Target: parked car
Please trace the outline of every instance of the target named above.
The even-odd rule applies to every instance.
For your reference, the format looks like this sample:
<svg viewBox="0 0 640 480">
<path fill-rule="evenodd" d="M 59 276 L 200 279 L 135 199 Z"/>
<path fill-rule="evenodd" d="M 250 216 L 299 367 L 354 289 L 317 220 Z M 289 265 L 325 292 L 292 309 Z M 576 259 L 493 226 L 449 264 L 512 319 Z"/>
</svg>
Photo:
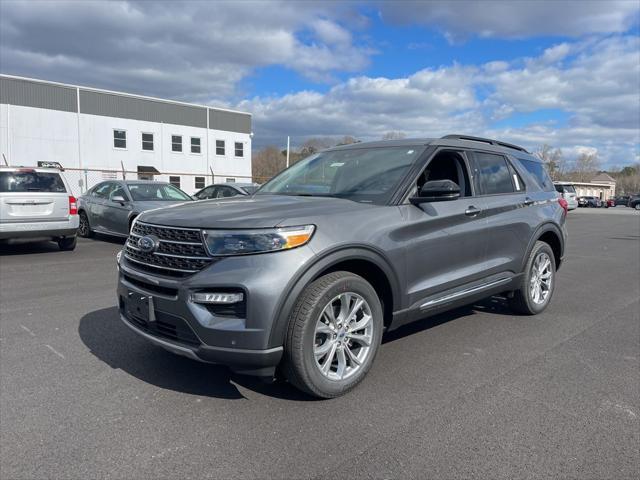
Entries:
<svg viewBox="0 0 640 480">
<path fill-rule="evenodd" d="M 220 184 L 212 184 L 202 189 L 193 195 L 195 199 L 199 200 L 217 198 L 225 198 L 237 196 L 244 196 L 251 195 L 257 191 L 260 185 L 255 183 L 224 183 Z"/>
<path fill-rule="evenodd" d="M 239 373 L 273 377 L 277 366 L 291 383 L 309 394 L 324 398 L 340 396 L 358 384 L 369 371 L 379 348 L 383 331 L 499 293 L 508 297 L 514 310 L 526 314 L 540 314 L 550 303 L 556 283 L 555 274 L 563 259 L 566 231 L 567 202 L 558 195 L 542 163 L 523 148 L 488 139 L 453 135 L 437 139 L 383 141 L 335 147 L 301 160 L 266 183 L 255 195 L 230 201 L 208 200 L 140 213 L 118 260 L 119 278 L 117 297 L 121 319 L 127 326 L 152 343 L 191 359 L 227 365 Z"/>
<path fill-rule="evenodd" d="M 620 196 L 614 197 L 614 200 L 615 206 L 623 205 L 621 206 L 627 206 L 631 197 L 627 195 L 622 195 L 624 196 Z"/>
<path fill-rule="evenodd" d="M 48 168 L 0 167 L 0 240 L 5 241 L 24 238 L 39 239 L 49 239 L 57 242 L 61 250 L 73 250 L 76 246 L 76 235 L 79 223 L 77 212 L 77 202 L 67 181 L 60 170 Z"/>
<path fill-rule="evenodd" d="M 635 195 L 630 197 L 628 204 L 628 206 L 637 210 L 640 210 L 640 195 Z"/>
<path fill-rule="evenodd" d="M 579 207 L 598 208 L 601 206 L 601 202 L 599 198 L 598 197 L 590 196 L 584 196 L 578 198 L 578 203 Z"/>
<path fill-rule="evenodd" d="M 557 192 L 567 201 L 569 211 L 578 208 L 578 203 L 577 196 L 575 188 L 572 183 L 566 182 L 554 182 L 554 185 Z"/>
<path fill-rule="evenodd" d="M 91 237 L 96 232 L 117 236 L 127 237 L 132 222 L 139 214 L 145 211 L 164 207 L 193 200 L 189 195 L 169 183 L 163 182 L 139 180 L 115 180 L 100 182 L 78 199 L 79 226 L 79 234 L 83 237 Z"/>
<path fill-rule="evenodd" d="M 613 198 L 612 198 L 605 200 L 603 203 L 605 204 L 606 208 L 613 207 L 615 207 L 616 206 L 615 201 Z"/>
</svg>

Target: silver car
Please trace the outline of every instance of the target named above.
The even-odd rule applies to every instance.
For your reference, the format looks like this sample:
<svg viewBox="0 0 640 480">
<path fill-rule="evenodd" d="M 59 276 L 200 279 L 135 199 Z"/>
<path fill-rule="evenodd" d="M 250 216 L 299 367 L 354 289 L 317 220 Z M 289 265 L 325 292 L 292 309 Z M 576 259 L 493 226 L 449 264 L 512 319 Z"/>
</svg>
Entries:
<svg viewBox="0 0 640 480">
<path fill-rule="evenodd" d="M 164 207 L 193 200 L 189 195 L 169 183 L 143 180 L 121 181 L 113 180 L 97 184 L 78 200 L 79 226 L 79 234 L 83 237 L 91 237 L 96 232 L 117 236 L 126 237 L 129 233 L 132 222 L 139 214 L 145 211 Z"/>
<path fill-rule="evenodd" d="M 76 199 L 72 194 L 70 187 L 60 170 L 49 168 L 0 167 L 0 239 L 4 242 L 14 239 L 30 238 L 37 239 L 49 239 L 57 242 L 61 250 L 73 250 L 76 245 L 76 235 L 79 223 Z"/>
</svg>

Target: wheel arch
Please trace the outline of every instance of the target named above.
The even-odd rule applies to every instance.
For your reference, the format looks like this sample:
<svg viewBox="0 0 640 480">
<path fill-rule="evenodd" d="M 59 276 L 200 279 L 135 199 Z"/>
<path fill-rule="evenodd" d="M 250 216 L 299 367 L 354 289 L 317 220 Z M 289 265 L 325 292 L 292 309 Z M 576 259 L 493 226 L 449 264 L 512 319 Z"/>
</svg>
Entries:
<svg viewBox="0 0 640 480">
<path fill-rule="evenodd" d="M 564 255 L 564 239 L 560 227 L 553 223 L 545 223 L 538 228 L 532 238 L 528 246 L 526 255 L 523 260 L 522 270 L 524 269 L 528 258 L 536 242 L 541 241 L 548 244 L 553 252 L 556 269 L 559 269 Z"/>
<path fill-rule="evenodd" d="M 288 293 L 280 302 L 274 316 L 274 321 L 269 340 L 269 345 L 282 345 L 286 333 L 289 317 L 299 296 L 306 287 L 318 278 L 326 274 L 337 271 L 347 271 L 362 276 L 371 284 L 378 294 L 383 305 L 385 327 L 390 324 L 393 311 L 399 308 L 400 292 L 400 287 L 397 275 L 391 264 L 382 254 L 371 248 L 358 246 L 343 248 L 339 250 L 330 252 L 319 258 L 289 282 L 286 289 Z"/>
</svg>

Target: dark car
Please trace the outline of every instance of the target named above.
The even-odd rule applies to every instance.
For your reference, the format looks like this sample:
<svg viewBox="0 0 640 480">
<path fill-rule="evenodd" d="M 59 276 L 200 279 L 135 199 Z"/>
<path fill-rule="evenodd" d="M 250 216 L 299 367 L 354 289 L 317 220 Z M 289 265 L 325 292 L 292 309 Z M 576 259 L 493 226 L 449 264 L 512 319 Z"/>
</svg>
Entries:
<svg viewBox="0 0 640 480">
<path fill-rule="evenodd" d="M 602 206 L 601 203 L 600 199 L 598 197 L 590 196 L 583 196 L 578 198 L 578 203 L 579 207 L 598 208 Z"/>
<path fill-rule="evenodd" d="M 631 197 L 627 195 L 622 195 L 624 196 L 618 196 L 614 197 L 614 206 L 618 206 L 622 205 L 623 206 L 627 206 Z"/>
<path fill-rule="evenodd" d="M 628 206 L 637 210 L 640 210 L 640 195 L 633 195 L 635 196 L 631 196 L 628 202 Z"/>
<path fill-rule="evenodd" d="M 237 196 L 244 196 L 251 195 L 257 191 L 260 185 L 255 183 L 224 183 L 220 184 L 212 184 L 202 189 L 193 195 L 194 198 L 198 200 L 221 198 L 225 198 Z"/>
<path fill-rule="evenodd" d="M 119 259 L 118 303 L 121 319 L 129 328 L 156 345 L 191 359 L 230 366 L 235 372 L 272 377 L 278 369 L 293 385 L 314 396 L 325 398 L 342 395 L 361 381 L 372 366 L 384 331 L 499 293 L 508 298 L 513 309 L 524 314 L 539 314 L 549 305 L 556 285 L 555 275 L 565 253 L 567 202 L 558 196 L 543 164 L 521 147 L 483 138 L 452 135 L 437 139 L 383 141 L 335 147 L 299 161 L 261 187 L 255 195 L 231 200 L 205 200 L 139 214 Z"/>
<path fill-rule="evenodd" d="M 91 237 L 96 232 L 119 236 L 128 236 L 132 220 L 145 211 L 180 203 L 193 201 L 193 199 L 181 190 L 169 183 L 153 181 L 134 180 L 100 182 L 78 199 L 79 228 L 78 233 L 83 237 Z"/>
</svg>

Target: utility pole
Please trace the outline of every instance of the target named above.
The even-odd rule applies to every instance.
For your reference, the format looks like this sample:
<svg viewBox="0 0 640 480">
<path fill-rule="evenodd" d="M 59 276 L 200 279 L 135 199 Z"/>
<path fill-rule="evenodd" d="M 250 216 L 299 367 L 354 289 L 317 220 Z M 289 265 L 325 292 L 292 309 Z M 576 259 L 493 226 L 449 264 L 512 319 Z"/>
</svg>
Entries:
<svg viewBox="0 0 640 480">
<path fill-rule="evenodd" d="M 289 166 L 289 162 L 290 154 L 289 156 L 290 146 L 290 138 L 291 137 L 287 136 L 287 146 L 286 161 L 286 165 L 287 169 Z"/>
</svg>

